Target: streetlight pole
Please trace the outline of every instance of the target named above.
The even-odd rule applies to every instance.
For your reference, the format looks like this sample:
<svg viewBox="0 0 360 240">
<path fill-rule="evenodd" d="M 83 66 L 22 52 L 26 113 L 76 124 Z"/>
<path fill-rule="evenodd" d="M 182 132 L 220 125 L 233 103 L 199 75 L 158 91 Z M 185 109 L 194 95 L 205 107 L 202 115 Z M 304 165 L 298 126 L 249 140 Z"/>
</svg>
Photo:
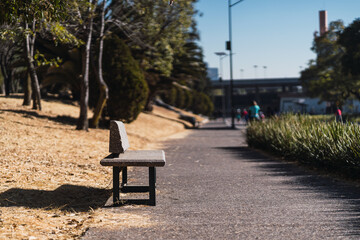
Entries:
<svg viewBox="0 0 360 240">
<path fill-rule="evenodd" d="M 267 66 L 263 66 L 264 72 L 264 80 L 266 78 L 266 74 Z"/>
<path fill-rule="evenodd" d="M 239 0 L 236 2 L 232 4 L 231 5 L 231 0 L 228 0 L 229 24 L 229 42 L 227 47 L 230 52 L 229 56 L 230 58 L 230 96 L 231 116 L 231 128 L 235 129 L 235 112 L 234 105 L 233 86 L 233 70 L 232 51 L 232 26 L 231 11 L 231 7 L 235 6 L 235 5 L 244 1 L 245 0 Z"/>
<path fill-rule="evenodd" d="M 222 77 L 222 59 L 228 56 L 225 52 L 215 52 L 216 55 L 219 56 L 219 65 L 220 69 L 219 70 L 219 75 L 222 79 L 223 75 Z"/>
<path fill-rule="evenodd" d="M 244 76 L 243 75 L 244 69 L 240 69 L 240 73 L 242 73 L 240 75 L 243 80 Z"/>
<path fill-rule="evenodd" d="M 225 52 L 215 52 L 215 54 L 219 56 L 219 65 L 220 69 L 219 73 L 220 77 L 219 80 L 221 81 L 222 91 L 222 112 L 223 120 L 225 121 L 226 114 L 225 105 L 225 94 L 224 83 L 222 77 L 223 77 L 222 72 L 222 59 L 228 56 Z"/>
<path fill-rule="evenodd" d="M 257 78 L 257 69 L 258 65 L 254 65 L 254 78 Z"/>
</svg>

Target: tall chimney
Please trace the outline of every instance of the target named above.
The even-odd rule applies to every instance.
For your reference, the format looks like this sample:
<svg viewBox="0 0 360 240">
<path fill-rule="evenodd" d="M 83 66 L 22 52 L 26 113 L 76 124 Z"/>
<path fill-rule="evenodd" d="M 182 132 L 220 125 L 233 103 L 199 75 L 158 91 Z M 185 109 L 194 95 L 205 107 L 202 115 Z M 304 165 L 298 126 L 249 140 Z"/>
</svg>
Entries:
<svg viewBox="0 0 360 240">
<path fill-rule="evenodd" d="M 323 10 L 321 11 L 319 11 L 320 27 L 320 36 L 321 36 L 327 32 L 328 31 L 327 24 L 327 11 Z"/>
</svg>

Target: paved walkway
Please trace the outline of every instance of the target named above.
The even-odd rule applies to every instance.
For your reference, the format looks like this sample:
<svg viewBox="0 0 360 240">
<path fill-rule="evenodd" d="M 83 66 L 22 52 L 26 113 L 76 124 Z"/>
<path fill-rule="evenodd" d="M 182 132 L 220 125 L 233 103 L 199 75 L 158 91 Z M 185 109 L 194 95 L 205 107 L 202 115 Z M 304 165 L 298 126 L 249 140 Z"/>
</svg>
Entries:
<svg viewBox="0 0 360 240">
<path fill-rule="evenodd" d="M 291 164 L 277 161 L 249 149 L 246 144 L 244 130 L 227 130 L 221 122 L 210 122 L 201 129 L 193 131 L 191 135 L 184 139 L 179 139 L 166 142 L 166 149 L 167 165 L 163 168 L 158 168 L 157 176 L 158 184 L 157 207 L 139 207 L 135 208 L 123 207 L 108 210 L 149 216 L 156 224 L 150 228 L 123 228 L 113 231 L 102 229 L 91 229 L 85 234 L 84 239 L 360 239 L 360 189 L 339 181 L 311 174 Z"/>
</svg>

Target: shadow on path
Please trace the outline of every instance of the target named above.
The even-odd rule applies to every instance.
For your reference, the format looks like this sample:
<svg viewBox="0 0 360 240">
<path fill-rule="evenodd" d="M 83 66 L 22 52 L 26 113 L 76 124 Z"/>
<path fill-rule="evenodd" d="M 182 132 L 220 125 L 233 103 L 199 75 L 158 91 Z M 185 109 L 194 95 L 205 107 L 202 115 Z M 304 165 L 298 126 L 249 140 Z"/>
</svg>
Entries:
<svg viewBox="0 0 360 240">
<path fill-rule="evenodd" d="M 73 185 L 63 185 L 52 191 L 32 189 L 28 189 L 12 188 L 0 194 L 0 206 L 3 207 L 24 207 L 37 209 L 38 208 L 50 209 L 57 208 L 63 211 L 67 211 L 86 212 L 103 206 L 110 195 L 110 190 Z"/>
<path fill-rule="evenodd" d="M 216 131 L 221 130 L 219 131 L 226 130 L 239 130 L 238 128 L 232 129 L 231 126 L 224 124 L 226 123 L 220 122 L 215 122 L 211 121 L 205 124 L 205 125 L 200 127 L 194 130 L 201 130 L 212 131 Z"/>
<path fill-rule="evenodd" d="M 202 128 L 197 128 L 194 130 L 212 130 L 210 131 L 215 130 L 215 131 L 218 130 L 239 130 L 237 129 L 233 129 L 230 127 L 200 127 Z"/>
<path fill-rule="evenodd" d="M 216 148 L 237 156 L 235 157 L 240 161 L 259 163 L 255 166 L 259 168 L 268 175 L 276 177 L 285 177 L 281 182 L 294 190 L 319 193 L 326 199 L 333 199 L 345 202 L 346 208 L 341 210 L 334 210 L 334 212 L 332 213 L 346 216 L 343 221 L 348 225 L 352 226 L 352 231 L 356 232 L 355 236 L 360 236 L 360 188 L 353 183 L 335 179 L 331 177 L 323 175 L 319 175 L 309 170 L 297 165 L 293 162 L 283 162 L 279 160 L 274 160 L 259 152 L 257 152 L 248 147 L 218 147 Z M 354 236 L 354 232 L 352 232 L 350 236 Z"/>
</svg>

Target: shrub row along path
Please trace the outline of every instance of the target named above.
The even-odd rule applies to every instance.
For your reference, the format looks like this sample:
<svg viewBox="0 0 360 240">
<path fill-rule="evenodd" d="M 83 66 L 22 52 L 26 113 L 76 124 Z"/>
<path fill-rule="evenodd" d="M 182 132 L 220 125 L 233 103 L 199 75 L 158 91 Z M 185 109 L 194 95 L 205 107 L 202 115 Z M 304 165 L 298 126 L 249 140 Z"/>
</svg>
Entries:
<svg viewBox="0 0 360 240">
<path fill-rule="evenodd" d="M 199 129 L 194 131 L 187 137 L 166 142 L 167 165 L 157 170 L 157 206 L 153 207 L 142 206 L 138 207 L 130 206 L 109 209 L 108 211 L 123 212 L 149 217 L 152 225 L 139 227 L 133 226 L 114 229 L 89 228 L 83 239 L 360 239 L 360 188 L 348 183 L 312 173 L 292 164 L 279 161 L 248 148 L 245 139 L 245 129 L 235 130 L 227 130 L 222 122 L 211 122 Z"/>
</svg>

